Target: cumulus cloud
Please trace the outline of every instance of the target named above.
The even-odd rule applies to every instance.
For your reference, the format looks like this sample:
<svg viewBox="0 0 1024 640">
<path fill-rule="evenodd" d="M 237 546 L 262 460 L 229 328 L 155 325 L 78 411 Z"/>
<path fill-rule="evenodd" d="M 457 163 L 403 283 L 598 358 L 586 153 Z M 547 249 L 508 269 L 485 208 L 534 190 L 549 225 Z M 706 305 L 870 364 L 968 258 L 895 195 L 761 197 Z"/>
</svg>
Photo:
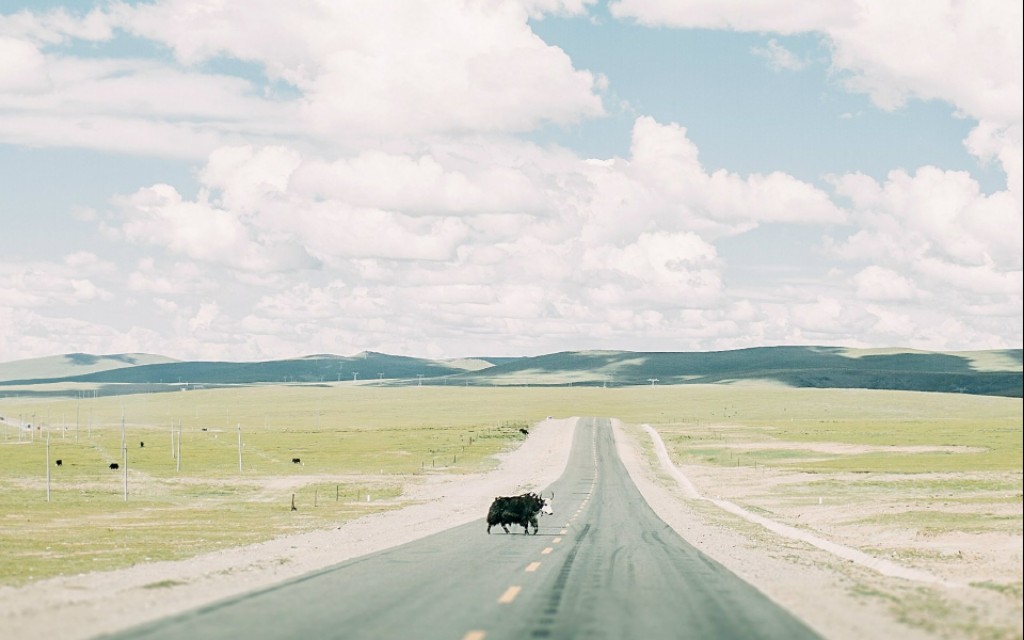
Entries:
<svg viewBox="0 0 1024 640">
<path fill-rule="evenodd" d="M 345 133 L 353 130 L 377 137 L 441 131 L 527 130 L 542 121 L 571 122 L 584 115 L 599 115 L 603 110 L 592 73 L 575 70 L 565 52 L 545 44 L 529 29 L 526 20 L 531 11 L 554 10 L 580 11 L 581 3 L 531 3 L 525 7 L 515 2 L 478 3 L 461 0 L 388 3 L 365 2 L 330 4 L 306 1 L 282 4 L 265 0 L 245 4 L 205 3 L 200 11 L 184 9 L 195 2 L 169 0 L 119 9 L 116 21 L 129 32 L 169 45 L 184 64 L 191 64 L 223 54 L 260 63 L 271 77 L 281 79 L 301 91 L 302 116 L 315 131 Z"/>
<path fill-rule="evenodd" d="M 260 349 L 278 339 L 297 340 L 313 321 L 321 335 L 349 344 L 359 335 L 426 347 L 422 333 L 446 333 L 446 323 L 467 325 L 470 332 L 541 331 L 555 337 L 575 326 L 610 339 L 642 330 L 647 335 L 671 335 L 695 311 L 707 325 L 738 332 L 731 320 L 711 316 L 726 301 L 724 269 L 713 242 L 763 223 L 836 224 L 846 216 L 817 188 L 783 174 L 743 176 L 722 171 L 709 174 L 700 164 L 698 151 L 682 127 L 644 117 L 636 120 L 630 157 L 597 162 L 508 138 L 467 141 L 444 140 L 420 146 L 416 154 L 372 150 L 333 160 L 282 146 L 218 148 L 199 173 L 200 193 L 190 200 L 167 185 L 155 185 L 117 200 L 117 216 L 108 231 L 124 241 L 163 248 L 169 256 L 269 277 L 300 265 L 271 258 L 288 252 L 313 258 L 336 278 L 320 285 L 267 280 L 278 293 L 264 295 L 250 313 L 235 317 L 224 310 L 202 326 L 209 331 L 222 323 L 259 336 Z M 170 281 L 150 263 L 142 263 L 130 280 L 134 289 L 171 296 Z M 428 330 L 408 319 L 427 317 L 438 323 Z M 389 330 L 381 328 L 382 317 L 394 319 Z M 200 325 L 188 319 L 190 335 Z"/>
<path fill-rule="evenodd" d="M 827 194 L 810 185 L 781 172 L 765 175 L 755 174 L 745 177 L 722 170 L 708 174 L 699 162 L 697 147 L 687 138 L 685 128 L 675 124 L 663 125 L 646 116 L 637 119 L 633 134 L 632 153 L 632 168 L 636 179 L 654 188 L 664 199 L 685 203 L 695 218 L 722 223 L 741 225 L 760 222 L 803 222 L 807 223 L 842 222 L 844 213 L 831 202 Z"/>
<path fill-rule="evenodd" d="M 856 288 L 858 298 L 866 300 L 889 301 L 911 300 L 919 295 L 912 281 L 897 272 L 876 265 L 872 265 L 862 270 L 853 277 L 853 281 Z"/>
<path fill-rule="evenodd" d="M 68 264 L 37 262 L 0 262 L 0 297 L 12 308 L 32 308 L 72 306 L 92 301 L 112 298 L 111 292 L 96 284 L 92 276 L 103 267 L 96 269 L 80 269 L 74 263 L 88 258 L 81 256 L 71 256 Z M 90 264 L 99 264 L 92 260 Z"/>
<path fill-rule="evenodd" d="M 269 243 L 256 236 L 242 218 L 201 198 L 195 201 L 185 201 L 174 187 L 163 183 L 139 190 L 133 195 L 115 198 L 123 219 L 122 223 L 109 229 L 112 234 L 127 241 L 165 247 L 170 251 L 196 260 L 225 265 L 237 269 L 255 271 L 286 270 L 311 266 L 313 262 L 304 251 L 286 243 Z"/>
<path fill-rule="evenodd" d="M 859 173 L 832 178 L 837 194 L 850 198 L 861 230 L 847 241 L 836 246 L 836 251 L 848 259 L 884 259 L 887 255 L 896 264 L 905 264 L 928 258 L 974 267 L 986 267 L 1001 271 L 1020 271 L 1022 264 L 1022 224 L 1019 201 L 1007 192 L 999 192 L 990 196 L 982 194 L 978 185 L 967 173 L 942 170 L 925 166 L 912 175 L 902 170 L 893 170 L 883 184 Z"/>
<path fill-rule="evenodd" d="M 832 51 L 834 76 L 888 110 L 912 99 L 944 99 L 977 124 L 965 142 L 970 153 L 1007 171 L 1007 190 L 986 194 L 967 173 L 928 166 L 892 172 L 882 180 L 855 173 L 830 177 L 824 189 L 781 172 L 750 174 L 706 169 L 685 125 L 642 115 L 634 121 L 629 151 L 620 157 L 583 158 L 568 150 L 518 139 L 520 132 L 604 115 L 605 80 L 532 34 L 529 19 L 586 14 L 593 0 L 462 0 L 330 3 L 301 0 L 292 3 L 161 0 L 140 4 L 114 3 L 85 14 L 26 11 L 0 18 L 0 141 L 17 144 L 75 146 L 195 160 L 197 190 L 156 182 L 114 197 L 108 210 L 81 210 L 79 220 L 96 226 L 127 255 L 118 268 L 92 251 L 70 252 L 62 261 L 0 264 L 0 295 L 21 314 L 0 313 L 24 342 L 0 341 L 9 354 L 42 342 L 42 327 L 64 332 L 71 350 L 136 351 L 241 358 L 371 349 L 423 355 L 518 355 L 571 348 L 697 349 L 816 343 L 983 348 L 1020 332 L 1022 254 L 1019 18 L 1019 9 L 985 2 L 969 8 L 943 1 L 914 7 L 868 0 L 862 6 L 793 0 L 768 6 L 748 0 L 665 2 L 623 0 L 610 4 L 614 16 L 651 25 L 782 33 L 822 32 Z M 720 246 L 758 228 L 823 235 L 817 265 L 759 270 L 768 288 L 748 286 Z M 150 313 L 153 329 L 61 321 L 57 308 L 70 304 L 92 312 L 111 301 Z M 168 48 L 171 57 L 145 60 L 107 55 L 125 35 Z M 776 68 L 796 70 L 804 63 L 774 38 L 751 51 Z M 99 45 L 88 58 L 71 54 L 83 42 Z"/>
<path fill-rule="evenodd" d="M 0 36 L 0 59 L 4 59 L 4 64 L 0 68 L 0 93 L 33 94 L 47 89 L 50 85 L 44 57 L 37 47 L 28 41 Z"/>
<path fill-rule="evenodd" d="M 196 157 L 222 145 L 247 138 L 273 142 L 299 138 L 313 144 L 346 147 L 441 133 L 528 131 L 546 122 L 567 123 L 603 114 L 600 79 L 589 71 L 576 69 L 561 49 L 547 45 L 530 30 L 527 20 L 532 15 L 581 12 L 586 2 L 477 3 L 458 0 L 326 4 L 309 0 L 284 4 L 262 0 L 243 4 L 188 0 L 162 0 L 143 4 L 115 3 L 80 17 L 63 11 L 37 14 L 26 12 L 0 17 L 0 52 L 6 63 L 0 73 L 0 139 L 23 144 L 63 145 Z M 126 34 L 170 47 L 176 61 L 143 61 L 108 57 L 73 58 L 55 47 L 79 40 L 111 42 Z M 204 65 L 226 57 L 254 64 L 245 77 L 211 73 Z"/>
<path fill-rule="evenodd" d="M 894 330 L 894 318 L 913 318 L 908 327 L 920 327 L 923 333 L 915 339 L 922 345 L 940 335 L 940 327 L 954 327 L 947 320 L 951 317 L 978 316 L 970 325 L 958 320 L 955 327 L 962 335 L 942 334 L 949 341 L 984 343 L 979 336 L 993 327 L 981 327 L 999 317 L 1005 328 L 1021 327 L 1022 275 L 1022 223 L 1019 200 L 1007 191 L 985 196 L 968 174 L 923 167 L 913 174 L 896 169 L 881 183 L 858 173 L 833 179 L 837 193 L 852 200 L 851 217 L 857 230 L 845 239 L 828 242 L 828 252 L 850 263 L 865 265 L 851 279 L 859 299 L 880 303 L 872 306 L 871 314 L 879 319 L 876 326 Z"/>
</svg>

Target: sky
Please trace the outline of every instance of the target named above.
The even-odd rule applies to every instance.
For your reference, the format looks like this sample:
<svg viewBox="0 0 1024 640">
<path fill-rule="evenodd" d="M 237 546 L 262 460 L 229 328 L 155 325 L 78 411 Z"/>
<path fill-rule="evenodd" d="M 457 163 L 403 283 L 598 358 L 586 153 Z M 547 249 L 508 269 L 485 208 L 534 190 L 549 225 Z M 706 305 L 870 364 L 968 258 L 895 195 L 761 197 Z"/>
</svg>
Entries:
<svg viewBox="0 0 1024 640">
<path fill-rule="evenodd" d="M 270 360 L 316 354 L 352 355 L 365 350 L 427 358 L 536 355 L 571 350 L 714 351 L 784 344 L 964 351 L 1022 347 L 1022 5 L 1016 0 L 280 0 L 0 1 L 0 362 L 70 353 L 150 353 L 188 360 Z"/>
</svg>

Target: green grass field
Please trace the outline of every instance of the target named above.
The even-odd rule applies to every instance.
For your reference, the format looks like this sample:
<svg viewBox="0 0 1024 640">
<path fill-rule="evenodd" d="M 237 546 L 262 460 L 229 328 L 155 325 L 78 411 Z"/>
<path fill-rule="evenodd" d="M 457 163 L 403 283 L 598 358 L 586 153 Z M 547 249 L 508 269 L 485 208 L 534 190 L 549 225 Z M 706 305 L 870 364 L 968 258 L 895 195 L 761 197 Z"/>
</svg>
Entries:
<svg viewBox="0 0 1024 640">
<path fill-rule="evenodd" d="M 912 483 L 916 474 L 956 471 L 996 474 L 995 485 L 1021 499 L 1021 399 L 965 395 L 857 390 L 792 389 L 776 385 L 667 386 L 619 388 L 500 388 L 351 385 L 341 384 L 313 386 L 270 385 L 167 393 L 96 397 L 71 389 L 67 398 L 1 398 L 0 412 L 0 584 L 15 585 L 55 575 L 128 566 L 137 562 L 178 558 L 341 522 L 372 511 L 402 507 L 402 487 L 420 474 L 476 472 L 494 467 L 494 454 L 515 446 L 525 437 L 518 431 L 548 416 L 612 416 L 629 423 L 656 426 L 678 463 L 715 465 L 753 464 L 812 472 L 824 483 L 835 473 L 900 474 Z M 963 447 L 965 452 L 829 454 L 805 451 L 806 443 L 840 443 L 878 447 Z M 992 498 L 985 484 L 957 486 L 963 500 Z M 1021 524 L 994 519 L 985 526 L 1003 529 Z M 930 515 L 929 527 L 950 526 L 938 516 Z M 127 501 L 123 452 L 127 451 Z M 871 484 L 855 488 L 870 495 Z M 928 479 L 922 491 L 935 490 Z"/>
</svg>

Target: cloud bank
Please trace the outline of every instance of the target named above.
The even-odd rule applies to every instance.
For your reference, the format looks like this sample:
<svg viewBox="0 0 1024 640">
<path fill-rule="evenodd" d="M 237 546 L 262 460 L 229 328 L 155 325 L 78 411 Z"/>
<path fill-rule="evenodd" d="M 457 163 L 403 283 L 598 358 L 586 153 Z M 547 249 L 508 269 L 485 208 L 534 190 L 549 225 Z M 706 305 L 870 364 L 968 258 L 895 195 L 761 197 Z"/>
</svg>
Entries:
<svg viewBox="0 0 1024 640">
<path fill-rule="evenodd" d="M 544 126 L 568 126 L 609 113 L 608 81 L 535 35 L 529 21 L 553 15 L 588 17 L 592 2 L 477 2 L 466 0 L 324 3 L 307 0 L 289 3 L 162 0 L 148 4 L 108 3 L 86 13 L 22 11 L 0 18 L 0 141 L 8 145 L 63 147 L 179 159 L 194 167 L 198 191 L 162 182 L 111 195 L 104 208 L 76 224 L 87 226 L 118 253 L 100 257 L 87 246 L 62 258 L 29 261 L 0 258 L 0 360 L 72 351 L 160 353 L 177 357 L 251 359 L 367 349 L 431 357 L 532 354 L 570 349 L 701 350 L 780 344 L 832 344 L 960 350 L 1020 346 L 1022 297 L 1021 118 L 1021 9 L 1012 3 L 791 2 L 790 11 L 756 2 L 620 0 L 609 5 L 614 19 L 646 27 L 820 34 L 831 52 L 831 71 L 850 92 L 866 93 L 879 110 L 897 110 L 911 100 L 945 100 L 974 124 L 964 147 L 981 161 L 997 163 L 1006 175 L 1005 189 L 985 194 L 969 173 L 937 167 L 894 168 L 883 181 L 858 173 L 825 176 L 815 185 L 782 172 L 747 174 L 705 167 L 685 124 L 641 114 L 634 118 L 628 154 L 595 159 L 523 136 Z M 718 245 L 755 230 L 799 227 L 813 232 L 818 263 L 804 266 L 799 277 L 765 264 L 762 285 L 741 279 Z M 752 53 L 781 70 L 800 72 L 806 64 L 773 38 Z M 144 54 L 122 55 L 114 45 L 124 39 L 145 43 Z"/>
</svg>

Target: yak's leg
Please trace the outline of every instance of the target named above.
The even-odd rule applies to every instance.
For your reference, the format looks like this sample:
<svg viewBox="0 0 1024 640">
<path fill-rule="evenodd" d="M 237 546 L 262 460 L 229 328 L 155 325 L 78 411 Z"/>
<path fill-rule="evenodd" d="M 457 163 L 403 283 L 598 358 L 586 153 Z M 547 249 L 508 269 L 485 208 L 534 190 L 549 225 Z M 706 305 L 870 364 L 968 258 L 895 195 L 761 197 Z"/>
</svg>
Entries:
<svg viewBox="0 0 1024 640">
<path fill-rule="evenodd" d="M 509 532 L 509 530 L 505 523 L 501 523 L 503 524 L 501 525 L 507 535 Z"/>
<path fill-rule="evenodd" d="M 490 524 L 488 524 L 487 529 L 487 534 L 490 534 L 490 532 L 492 525 Z"/>
<path fill-rule="evenodd" d="M 530 521 L 533 527 L 533 534 L 536 535 L 538 531 L 539 527 L 539 525 L 538 521 L 536 517 L 532 517 Z"/>
</svg>

